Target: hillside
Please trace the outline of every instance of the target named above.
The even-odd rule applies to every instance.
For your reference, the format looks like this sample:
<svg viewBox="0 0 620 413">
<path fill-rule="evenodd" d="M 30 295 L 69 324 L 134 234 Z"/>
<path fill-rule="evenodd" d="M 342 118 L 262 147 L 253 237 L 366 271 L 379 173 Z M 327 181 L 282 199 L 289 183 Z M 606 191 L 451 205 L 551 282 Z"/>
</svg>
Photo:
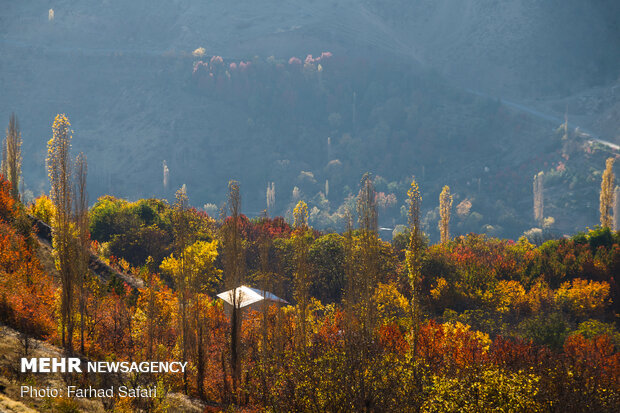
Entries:
<svg viewBox="0 0 620 413">
<path fill-rule="evenodd" d="M 106 1 L 13 2 L 0 14 L 0 86 L 4 92 L 0 105 L 0 119 L 15 110 L 22 124 L 25 157 L 24 174 L 27 187 L 34 196 L 46 191 L 45 148 L 54 114 L 66 111 L 75 129 L 73 148 L 88 154 L 91 203 L 104 192 L 132 199 L 154 196 L 171 199 L 175 189 L 186 183 L 192 205 L 222 204 L 229 178 L 241 181 L 245 213 L 256 217 L 265 207 L 265 189 L 270 181 L 276 184 L 274 215 L 290 215 L 294 186 L 317 212 L 312 219 L 317 228 L 343 228 L 339 209 L 366 170 L 380 176 L 378 189 L 397 201 L 380 213 L 383 227 L 406 223 L 400 212 L 411 175 L 420 179 L 428 218 L 425 230 L 436 239 L 436 200 L 442 185 L 449 184 L 460 201 L 471 200 L 477 218 L 457 229 L 458 233 L 482 231 L 515 238 L 532 226 L 531 177 L 540 170 L 551 171 L 563 160 L 555 123 L 500 103 L 509 97 L 561 120 L 568 102 L 571 125 L 580 126 L 613 142 L 617 134 L 617 89 L 607 87 L 618 76 L 616 6 L 607 1 L 590 8 L 573 1 L 556 5 L 523 0 L 507 6 L 488 1 L 474 0 L 452 7 L 449 2 L 395 2 L 345 1 L 239 2 L 232 6 L 226 1 Z M 549 201 L 559 232 L 569 232 L 597 222 L 596 208 L 580 208 L 597 202 L 596 187 L 588 188 L 609 150 L 591 156 L 579 147 L 571 156 L 560 189 L 576 179 L 581 191 L 575 207 Z M 196 59 L 190 52 L 204 46 L 207 58 L 221 55 L 226 63 L 253 62 L 252 71 L 243 89 L 237 84 L 216 94 L 191 74 Z M 317 81 L 293 77 L 287 60 L 330 52 L 334 58 Z M 162 161 L 171 169 L 168 189 L 162 186 Z M 278 90 L 284 83 L 287 95 L 264 94 L 264 90 Z M 284 63 L 289 82 L 273 67 Z M 296 106 L 288 105 L 291 90 L 299 96 Z M 576 178 L 573 167 L 593 171 Z M 328 167 L 332 154 L 342 165 Z M 54 7 L 54 21 L 48 21 L 48 8 Z M 582 109 L 580 95 L 589 103 Z"/>
<path fill-rule="evenodd" d="M 419 58 L 460 83 L 501 96 L 516 98 L 540 98 L 577 93 L 588 87 L 605 85 L 618 79 L 620 58 L 613 50 L 617 49 L 620 37 L 620 6 L 614 0 L 605 0 L 587 3 L 576 0 L 559 1 L 521 0 L 505 3 L 489 0 L 466 0 L 455 3 L 449 0 L 421 0 L 415 1 L 393 0 L 388 2 L 367 0 L 369 7 L 393 26 L 403 41 L 413 45 Z"/>
</svg>

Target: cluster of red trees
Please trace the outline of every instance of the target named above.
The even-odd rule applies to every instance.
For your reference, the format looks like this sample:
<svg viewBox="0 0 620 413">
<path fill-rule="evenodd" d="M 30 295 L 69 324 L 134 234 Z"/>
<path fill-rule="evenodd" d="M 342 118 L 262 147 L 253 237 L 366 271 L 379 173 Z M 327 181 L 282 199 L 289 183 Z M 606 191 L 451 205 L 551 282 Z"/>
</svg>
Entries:
<svg viewBox="0 0 620 413">
<path fill-rule="evenodd" d="M 298 98 L 309 92 L 307 86 L 308 76 L 313 77 L 319 75 L 332 56 L 331 52 L 324 52 L 315 58 L 309 54 L 304 61 L 293 56 L 289 59 L 288 64 L 284 61 L 276 61 L 273 57 L 264 62 L 259 60 L 232 62 L 226 61 L 220 56 L 213 56 L 206 61 L 200 60 L 194 63 L 192 74 L 198 87 L 208 93 L 212 93 L 221 98 L 245 104 L 248 98 L 257 96 L 269 102 L 275 99 L 279 99 L 287 104 L 295 104 Z M 274 79 L 278 80 L 274 85 Z"/>
</svg>

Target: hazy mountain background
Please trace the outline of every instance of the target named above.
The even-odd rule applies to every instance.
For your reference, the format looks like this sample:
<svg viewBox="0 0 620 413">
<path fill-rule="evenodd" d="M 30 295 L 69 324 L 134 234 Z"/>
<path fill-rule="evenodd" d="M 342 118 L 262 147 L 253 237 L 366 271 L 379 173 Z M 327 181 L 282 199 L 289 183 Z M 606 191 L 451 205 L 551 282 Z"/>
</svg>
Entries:
<svg viewBox="0 0 620 413">
<path fill-rule="evenodd" d="M 400 211 L 412 174 L 421 184 L 427 231 L 436 238 L 437 198 L 443 184 L 449 184 L 460 207 L 452 232 L 480 231 L 513 238 L 535 225 L 532 216 L 532 176 L 545 170 L 545 216 L 555 217 L 554 229 L 560 233 L 595 225 L 598 220 L 598 191 L 605 158 L 618 152 L 607 146 L 589 143 L 574 127 L 617 145 L 620 138 L 620 3 L 612 0 L 577 1 L 407 0 L 274 1 L 125 0 L 33 1 L 3 3 L 0 18 L 0 121 L 15 111 L 22 125 L 25 186 L 36 196 L 48 189 L 45 166 L 46 147 L 55 113 L 67 113 L 74 129 L 73 149 L 88 154 L 90 202 L 106 193 L 131 199 L 154 196 L 171 199 L 175 188 L 187 183 L 191 203 L 197 206 L 223 203 L 229 178 L 241 181 L 244 212 L 254 216 L 266 207 L 265 192 L 268 182 L 276 182 L 276 203 L 271 214 L 287 214 L 295 186 L 314 211 L 312 224 L 322 229 L 339 227 L 338 209 L 357 188 L 357 183 L 365 170 L 377 174 L 376 189 L 385 195 L 380 224 L 390 228 L 406 222 Z M 224 60 L 212 83 L 206 66 L 193 73 L 197 59 L 207 62 L 214 55 Z M 288 59 L 319 55 L 329 51 L 332 56 L 312 66 L 296 68 Z M 162 163 L 165 159 L 170 169 L 170 188 L 162 188 Z M 557 129 L 567 112 L 571 132 L 566 140 Z M 248 61 L 252 65 L 242 74 L 227 67 Z M 206 49 L 202 59 L 191 55 L 198 46 Z M 54 20 L 48 20 L 48 9 L 54 9 Z"/>
</svg>

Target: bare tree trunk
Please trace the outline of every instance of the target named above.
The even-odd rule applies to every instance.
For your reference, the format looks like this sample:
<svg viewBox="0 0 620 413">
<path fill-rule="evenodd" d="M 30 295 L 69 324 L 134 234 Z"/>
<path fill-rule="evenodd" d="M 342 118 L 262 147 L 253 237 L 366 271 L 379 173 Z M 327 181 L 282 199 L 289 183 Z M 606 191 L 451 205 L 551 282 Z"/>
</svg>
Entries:
<svg viewBox="0 0 620 413">
<path fill-rule="evenodd" d="M 198 394 L 201 399 L 204 399 L 205 396 L 204 391 L 205 367 L 204 358 L 205 357 L 204 352 L 203 321 L 202 320 L 198 322 L 197 353 L 197 386 Z"/>
</svg>

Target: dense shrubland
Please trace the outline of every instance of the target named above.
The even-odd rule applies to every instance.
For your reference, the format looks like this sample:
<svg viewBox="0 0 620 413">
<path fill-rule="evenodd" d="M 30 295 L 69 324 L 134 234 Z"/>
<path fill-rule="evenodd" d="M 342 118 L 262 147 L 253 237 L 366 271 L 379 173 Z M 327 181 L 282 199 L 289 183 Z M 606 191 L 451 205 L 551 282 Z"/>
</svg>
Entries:
<svg viewBox="0 0 620 413">
<path fill-rule="evenodd" d="M 516 411 L 614 411 L 619 403 L 620 336 L 617 325 L 618 288 L 615 279 L 620 270 L 620 233 L 599 228 L 535 246 L 523 238 L 516 242 L 472 234 L 432 245 L 423 239 L 419 284 L 411 284 L 406 258 L 409 234 L 405 229 L 390 244 L 372 236 L 372 226 L 348 230 L 341 234 L 317 232 L 306 225 L 307 208 L 297 207 L 294 226 L 281 218 L 230 216 L 222 221 L 185 206 L 182 199 L 171 206 L 160 200 L 125 201 L 108 196 L 99 199 L 90 210 L 91 245 L 112 264 L 143 279 L 145 287 L 134 290 L 115 279 L 107 284 L 89 276 L 87 288 L 85 357 L 143 360 L 188 359 L 191 368 L 187 376 L 126 377 L 134 383 L 156 382 L 164 391 L 182 391 L 221 406 L 233 404 L 249 409 L 345 411 L 350 410 L 415 411 L 495 410 L 509 406 Z M 3 180 L 0 195 L 2 241 L 0 249 L 1 322 L 58 344 L 59 280 L 41 270 L 29 230 L 16 229 L 25 212 L 9 195 L 10 184 Z M 230 323 L 214 293 L 225 288 L 227 260 L 231 253 L 229 231 L 237 227 L 243 283 L 267 288 L 290 302 L 290 306 L 266 308 L 243 315 L 238 342 L 238 378 L 232 379 Z M 117 400 L 118 410 L 163 406 L 163 400 Z M 420 317 L 413 316 L 412 285 L 419 286 Z M 46 200 L 40 199 L 32 208 L 45 216 Z M 180 256 L 179 238 L 187 240 Z"/>
</svg>

